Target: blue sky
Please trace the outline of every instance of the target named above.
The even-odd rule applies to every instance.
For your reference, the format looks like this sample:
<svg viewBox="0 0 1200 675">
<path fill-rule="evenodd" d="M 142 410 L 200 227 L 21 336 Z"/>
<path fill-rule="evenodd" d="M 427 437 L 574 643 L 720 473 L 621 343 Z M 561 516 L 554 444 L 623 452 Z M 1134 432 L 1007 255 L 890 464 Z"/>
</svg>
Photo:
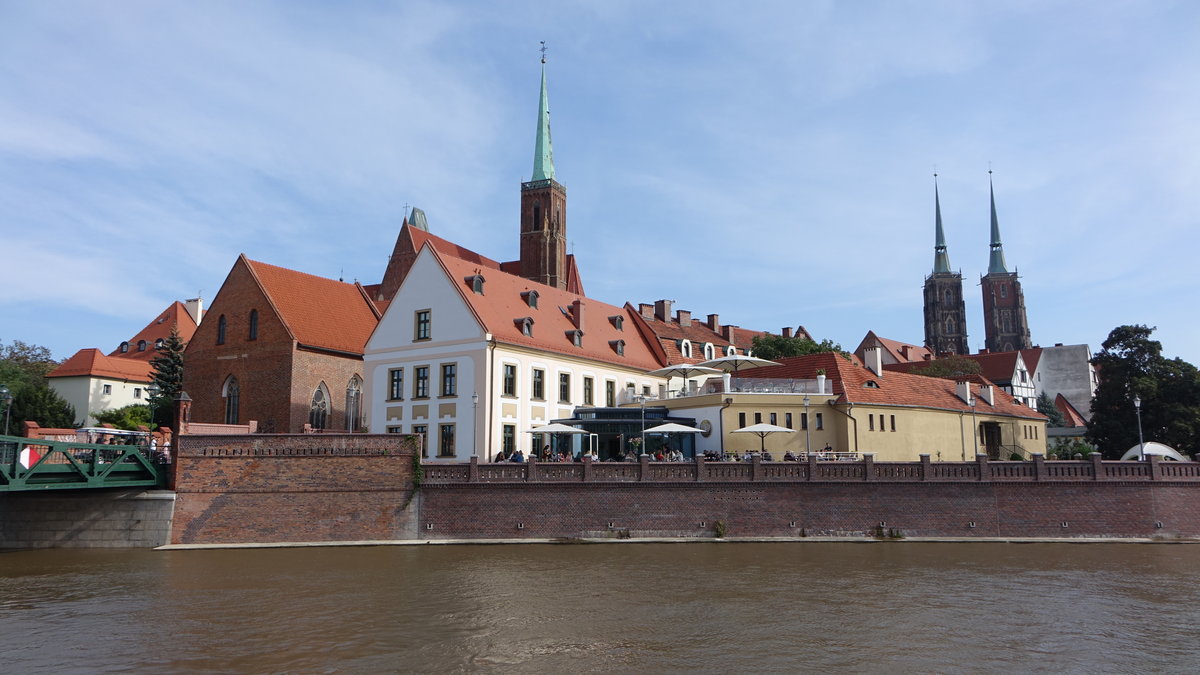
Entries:
<svg viewBox="0 0 1200 675">
<path fill-rule="evenodd" d="M 965 275 L 971 349 L 982 348 L 984 336 L 978 280 L 988 261 L 988 168 L 991 164 L 1007 261 L 1021 273 L 1034 343 L 1100 344 L 1114 325 L 1155 324 L 1166 353 L 1200 364 L 1200 326 L 1187 273 L 1197 255 L 1200 183 L 1200 2 L 623 2 L 547 3 L 128 2 L 8 2 L 0 5 L 0 224 L 6 282 L 0 285 L 0 340 L 38 342 L 63 358 L 84 347 L 114 348 L 175 299 L 215 295 L 238 254 L 327 277 L 379 281 L 407 204 L 425 209 L 433 232 L 501 260 L 517 258 L 519 184 L 532 170 L 540 40 L 546 40 L 556 170 L 569 192 L 568 231 L 590 296 L 615 304 L 671 299 L 696 315 L 719 313 L 724 323 L 774 331 L 797 324 L 852 349 L 868 330 L 902 341 L 923 342 L 921 286 L 933 259 L 933 176 L 937 167 L 951 263 Z"/>
</svg>

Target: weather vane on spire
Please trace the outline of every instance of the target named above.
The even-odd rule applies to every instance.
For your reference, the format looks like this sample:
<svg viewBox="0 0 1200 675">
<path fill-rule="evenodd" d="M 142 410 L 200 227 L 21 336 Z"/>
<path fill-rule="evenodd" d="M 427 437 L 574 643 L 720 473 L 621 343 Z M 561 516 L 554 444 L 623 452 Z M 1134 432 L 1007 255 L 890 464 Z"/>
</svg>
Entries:
<svg viewBox="0 0 1200 675">
<path fill-rule="evenodd" d="M 545 41 L 540 41 L 541 46 L 540 51 L 542 55 L 541 58 L 541 63 L 544 64 L 546 63 L 546 54 L 547 50 Z"/>
</svg>

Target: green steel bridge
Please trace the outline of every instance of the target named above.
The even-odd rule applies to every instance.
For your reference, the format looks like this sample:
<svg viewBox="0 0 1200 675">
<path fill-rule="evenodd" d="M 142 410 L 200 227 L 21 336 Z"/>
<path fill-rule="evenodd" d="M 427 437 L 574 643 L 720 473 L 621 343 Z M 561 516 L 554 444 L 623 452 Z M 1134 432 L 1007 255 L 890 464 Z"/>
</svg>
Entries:
<svg viewBox="0 0 1200 675">
<path fill-rule="evenodd" d="M 132 487 L 165 487 L 169 464 L 164 463 L 165 455 L 153 452 L 147 444 L 133 445 L 117 445 L 55 441 L 0 435 L 0 493 L 5 492 L 65 489 Z"/>
</svg>

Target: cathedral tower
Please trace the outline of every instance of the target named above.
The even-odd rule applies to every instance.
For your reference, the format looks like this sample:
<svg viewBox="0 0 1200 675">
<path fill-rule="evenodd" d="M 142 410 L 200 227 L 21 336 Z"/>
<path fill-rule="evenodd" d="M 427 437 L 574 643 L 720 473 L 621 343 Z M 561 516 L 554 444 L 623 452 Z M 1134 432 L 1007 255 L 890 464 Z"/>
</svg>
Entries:
<svg viewBox="0 0 1200 675">
<path fill-rule="evenodd" d="M 951 271 L 940 210 L 940 200 L 935 176 L 935 255 L 932 273 L 926 277 L 924 287 L 925 345 L 936 357 L 949 354 L 964 355 L 970 353 L 967 338 L 965 303 L 962 290 L 962 275 Z"/>
<path fill-rule="evenodd" d="M 1032 348 L 1023 293 L 1016 272 L 1008 272 L 1002 248 L 990 169 L 989 172 L 989 189 L 991 197 L 991 232 L 990 257 L 988 273 L 981 277 L 986 340 L 985 347 L 992 352 L 1009 351 Z"/>
<path fill-rule="evenodd" d="M 540 95 L 535 145 L 534 168 L 530 181 L 521 184 L 520 247 L 520 275 L 528 279 L 563 289 L 568 288 L 568 271 L 566 241 L 566 188 L 556 181 L 553 163 L 545 67 L 546 60 L 543 51 Z"/>
</svg>

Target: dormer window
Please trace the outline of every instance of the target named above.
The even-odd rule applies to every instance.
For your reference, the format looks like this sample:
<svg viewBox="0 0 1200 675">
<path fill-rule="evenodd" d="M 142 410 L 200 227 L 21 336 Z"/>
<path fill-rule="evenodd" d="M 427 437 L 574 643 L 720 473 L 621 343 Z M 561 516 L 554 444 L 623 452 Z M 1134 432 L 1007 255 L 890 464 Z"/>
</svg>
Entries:
<svg viewBox="0 0 1200 675">
<path fill-rule="evenodd" d="M 868 380 L 863 384 L 863 388 L 871 388 L 878 389 L 879 387 L 878 383 L 873 380 Z"/>
<path fill-rule="evenodd" d="M 119 346 L 119 353 L 127 353 L 129 350 L 129 342 L 122 342 Z"/>
<path fill-rule="evenodd" d="M 532 337 L 532 327 L 534 322 L 532 317 L 522 317 L 514 320 L 514 324 L 518 327 L 522 335 Z"/>
<path fill-rule="evenodd" d="M 535 290 L 521 292 L 521 296 L 530 308 L 538 308 L 538 292 Z"/>
<path fill-rule="evenodd" d="M 479 274 L 468 276 L 465 280 L 471 288 L 474 293 L 480 295 L 484 295 L 484 282 L 485 280 L 483 276 Z"/>
<path fill-rule="evenodd" d="M 625 348 L 625 340 L 614 340 L 609 342 L 610 345 L 615 352 L 619 355 L 623 356 Z"/>
<path fill-rule="evenodd" d="M 703 346 L 703 354 L 705 360 L 711 360 L 715 358 L 715 349 L 713 343 L 705 343 Z"/>
<path fill-rule="evenodd" d="M 621 315 L 614 315 L 609 317 L 609 320 L 615 328 L 619 331 L 623 331 L 623 323 L 624 317 Z"/>
<path fill-rule="evenodd" d="M 692 346 L 690 340 L 684 339 L 680 340 L 678 344 L 681 355 L 685 358 L 690 358 L 692 355 Z"/>
<path fill-rule="evenodd" d="M 163 338 L 158 338 L 155 342 L 155 347 L 156 349 L 160 349 L 164 346 L 165 342 Z"/>
<path fill-rule="evenodd" d="M 147 346 L 147 342 L 144 340 L 139 340 L 137 344 L 137 350 L 140 352 L 144 352 Z"/>
<path fill-rule="evenodd" d="M 565 332 L 575 347 L 582 347 L 583 330 L 574 329 Z"/>
<path fill-rule="evenodd" d="M 736 355 L 736 348 L 731 345 L 726 347 L 725 352 L 726 356 L 732 356 Z"/>
</svg>

